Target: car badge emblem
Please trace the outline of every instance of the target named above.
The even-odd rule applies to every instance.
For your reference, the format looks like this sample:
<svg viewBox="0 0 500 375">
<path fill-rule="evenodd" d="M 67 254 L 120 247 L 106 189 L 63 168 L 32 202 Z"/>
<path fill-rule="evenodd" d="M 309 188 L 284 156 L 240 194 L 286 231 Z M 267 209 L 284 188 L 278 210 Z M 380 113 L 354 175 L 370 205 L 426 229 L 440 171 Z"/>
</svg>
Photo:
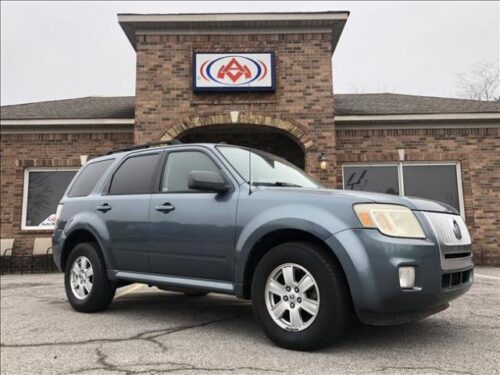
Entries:
<svg viewBox="0 0 500 375">
<path fill-rule="evenodd" d="M 462 235 L 461 230 L 458 224 L 454 219 L 453 221 L 453 231 L 455 235 L 455 236 L 458 240 L 462 239 Z"/>
</svg>

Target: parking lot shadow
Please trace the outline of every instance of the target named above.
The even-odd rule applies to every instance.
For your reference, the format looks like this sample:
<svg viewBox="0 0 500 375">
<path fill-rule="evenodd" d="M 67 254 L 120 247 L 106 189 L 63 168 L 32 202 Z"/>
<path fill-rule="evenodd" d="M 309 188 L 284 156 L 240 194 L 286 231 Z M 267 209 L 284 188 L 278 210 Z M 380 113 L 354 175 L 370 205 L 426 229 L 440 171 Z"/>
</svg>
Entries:
<svg viewBox="0 0 500 375">
<path fill-rule="evenodd" d="M 107 314 L 119 315 L 134 321 L 141 316 L 147 315 L 149 320 L 167 324 L 177 321 L 184 321 L 188 318 L 201 322 L 206 320 L 217 321 L 225 321 L 224 324 L 211 325 L 211 330 L 225 335 L 236 336 L 241 340 L 249 339 L 258 341 L 265 345 L 272 345 L 258 328 L 253 315 L 250 301 L 240 300 L 230 296 L 211 294 L 200 297 L 192 297 L 179 293 L 163 292 L 153 288 L 139 293 L 116 299 Z M 458 334 L 458 330 L 450 329 L 450 324 L 444 319 L 435 316 L 421 321 L 403 325 L 378 327 L 365 325 L 354 320 L 343 337 L 334 343 L 320 351 L 321 353 L 358 351 L 363 352 L 367 349 L 390 350 L 404 347 L 413 348 L 420 345 L 425 346 L 430 342 L 445 341 Z"/>
</svg>

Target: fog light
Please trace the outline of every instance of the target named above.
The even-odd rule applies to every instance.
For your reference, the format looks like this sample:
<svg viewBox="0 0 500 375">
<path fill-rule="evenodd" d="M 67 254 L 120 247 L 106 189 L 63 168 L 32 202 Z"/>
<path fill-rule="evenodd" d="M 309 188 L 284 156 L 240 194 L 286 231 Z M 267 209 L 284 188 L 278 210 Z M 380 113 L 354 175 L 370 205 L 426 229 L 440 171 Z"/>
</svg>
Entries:
<svg viewBox="0 0 500 375">
<path fill-rule="evenodd" d="M 407 266 L 403 267 L 399 267 L 399 279 L 400 287 L 403 289 L 410 289 L 414 288 L 415 284 L 415 267 Z"/>
</svg>

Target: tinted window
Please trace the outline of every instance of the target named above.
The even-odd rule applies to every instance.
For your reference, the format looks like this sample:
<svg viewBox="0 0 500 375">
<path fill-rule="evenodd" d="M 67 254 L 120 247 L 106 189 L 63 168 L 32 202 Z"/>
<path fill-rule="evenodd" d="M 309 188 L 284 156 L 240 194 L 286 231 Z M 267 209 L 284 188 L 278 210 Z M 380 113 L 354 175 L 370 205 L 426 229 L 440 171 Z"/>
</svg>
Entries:
<svg viewBox="0 0 500 375">
<path fill-rule="evenodd" d="M 79 175 L 73 185 L 68 195 L 70 197 L 76 197 L 87 196 L 92 190 L 97 182 L 112 163 L 114 159 L 109 159 L 111 160 L 106 160 L 89 164 L 84 169 Z"/>
<path fill-rule="evenodd" d="M 28 180 L 26 216 L 25 226 L 40 226 L 49 228 L 53 227 L 57 206 L 69 184 L 73 178 L 77 171 L 68 171 L 61 170 L 57 171 L 30 171 L 28 175 Z"/>
<path fill-rule="evenodd" d="M 403 165 L 404 187 L 405 195 L 413 196 L 440 201 L 448 204 L 460 211 L 459 196 L 457 181 L 457 170 L 455 165 L 437 165 L 419 166 Z"/>
<path fill-rule="evenodd" d="M 157 163 L 159 158 L 159 154 L 148 154 L 129 158 L 124 162 L 114 174 L 109 191 L 110 194 L 138 194 L 151 192 L 152 184 L 155 174 Z"/>
<path fill-rule="evenodd" d="M 167 160 L 163 176 L 162 187 L 162 192 L 186 192 L 193 191 L 188 188 L 188 182 L 189 174 L 193 171 L 208 171 L 219 172 L 219 168 L 214 163 L 208 156 L 200 152 L 192 151 L 188 151 L 184 152 L 176 152 L 169 154 Z"/>
<path fill-rule="evenodd" d="M 396 166 L 346 166 L 344 169 L 344 188 L 347 190 L 355 190 L 395 194 L 399 194 L 398 181 L 398 174 Z"/>
</svg>

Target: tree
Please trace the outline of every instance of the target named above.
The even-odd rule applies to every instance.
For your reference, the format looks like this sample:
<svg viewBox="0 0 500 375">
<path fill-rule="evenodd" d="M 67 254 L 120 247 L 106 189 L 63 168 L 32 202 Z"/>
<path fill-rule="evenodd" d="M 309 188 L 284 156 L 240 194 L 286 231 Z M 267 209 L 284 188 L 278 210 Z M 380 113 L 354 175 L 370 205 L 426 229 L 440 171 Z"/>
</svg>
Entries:
<svg viewBox="0 0 500 375">
<path fill-rule="evenodd" d="M 458 93 L 460 97 L 477 100 L 488 100 L 486 101 L 500 100 L 500 69 L 499 62 L 486 61 L 482 61 L 470 66 L 469 70 L 467 72 L 459 74 L 457 84 L 459 91 Z"/>
</svg>

